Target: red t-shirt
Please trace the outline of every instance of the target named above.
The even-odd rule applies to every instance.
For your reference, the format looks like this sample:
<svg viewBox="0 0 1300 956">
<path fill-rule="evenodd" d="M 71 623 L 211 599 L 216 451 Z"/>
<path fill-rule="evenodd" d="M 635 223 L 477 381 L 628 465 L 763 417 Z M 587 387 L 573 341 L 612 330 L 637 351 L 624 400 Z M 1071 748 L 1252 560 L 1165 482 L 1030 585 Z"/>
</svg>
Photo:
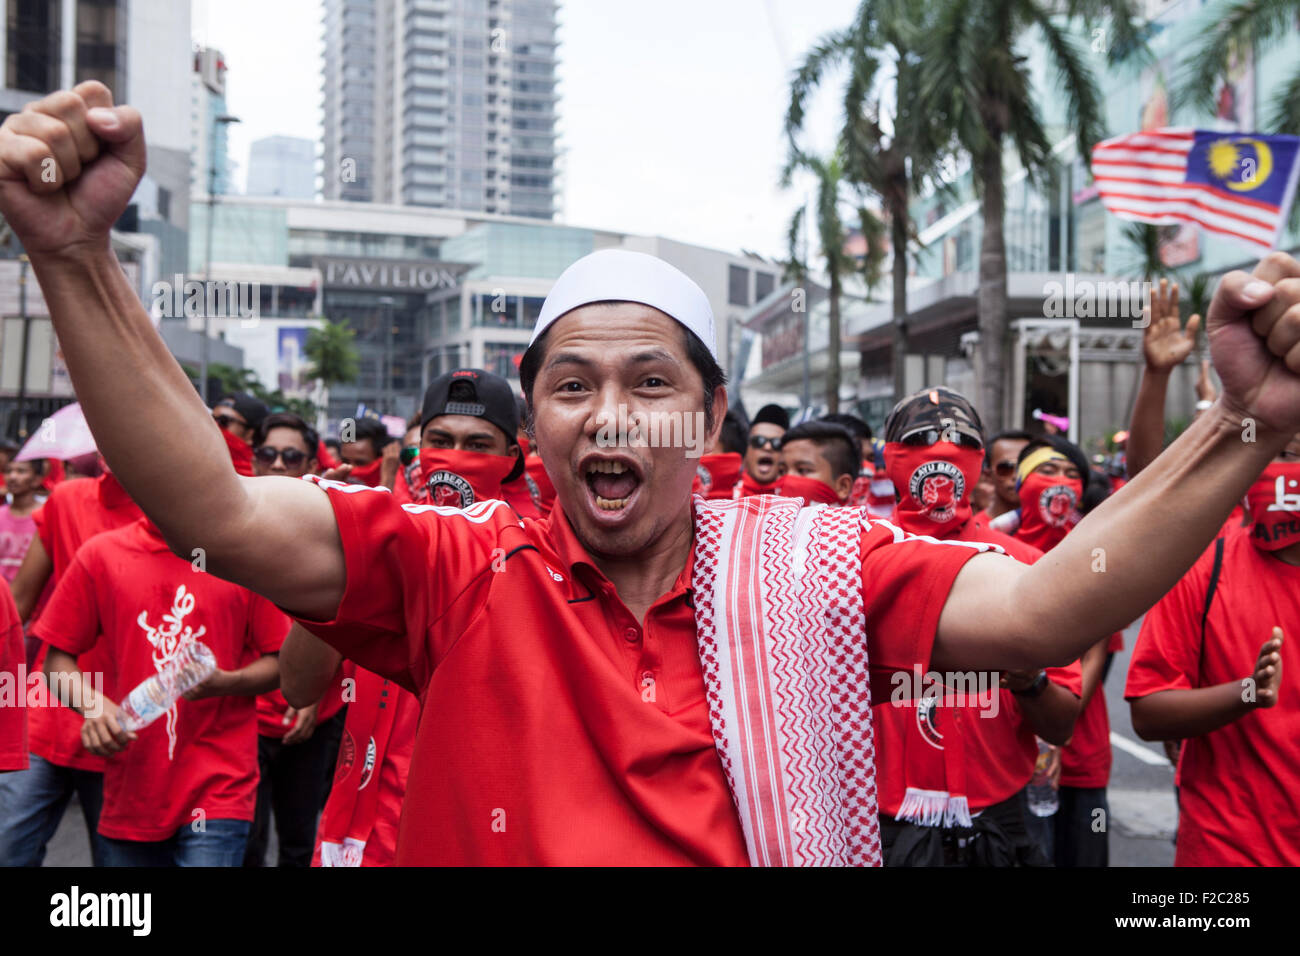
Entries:
<svg viewBox="0 0 1300 956">
<path fill-rule="evenodd" d="M 519 521 L 502 502 L 483 501 L 463 510 L 399 505 L 385 492 L 322 481 L 335 512 L 346 560 L 347 587 L 334 621 L 307 627 L 357 663 L 420 694 L 422 710 L 398 846 L 398 864 L 745 864 L 747 859 L 738 818 L 714 745 L 697 645 L 689 560 L 671 589 L 649 608 L 644 625 L 636 621 L 576 538 L 558 505 L 546 521 Z M 870 524 L 862 532 L 865 627 L 873 673 L 883 676 L 927 662 L 937 623 L 955 575 L 979 549 L 896 537 L 891 526 Z M 647 679 L 655 682 L 653 699 L 642 699 Z"/>
<path fill-rule="evenodd" d="M 1184 740 L 1177 775 L 1180 811 L 1175 864 L 1182 866 L 1300 866 L 1300 700 L 1295 692 L 1294 675 L 1300 673 L 1300 649 L 1292 631 L 1300 616 L 1300 570 L 1256 549 L 1247 534 L 1226 535 L 1222 568 L 1201 640 L 1201 622 L 1214 556 L 1211 548 L 1146 616 L 1132 657 L 1124 696 L 1131 700 L 1169 689 L 1192 689 L 1239 682 L 1251 674 L 1261 646 L 1270 638 L 1273 625 L 1283 626 L 1286 638 L 1281 649 L 1283 681 L 1288 683 L 1274 708 L 1258 709 L 1206 735 Z"/>
<path fill-rule="evenodd" d="M 1108 786 L 1113 760 L 1108 710 L 1103 687 L 1100 682 L 1076 722 L 1074 732 L 1066 745 L 1061 748 L 1061 766 L 1060 785 L 1084 789 L 1104 788 Z M 1113 654 L 1123 650 L 1124 645 L 1122 632 L 1116 632 L 1107 640 L 1107 653 Z"/>
<path fill-rule="evenodd" d="M 26 769 L 28 765 L 27 690 L 23 631 L 11 593 L 7 587 L 0 585 L 0 772 Z"/>
<path fill-rule="evenodd" d="M 51 560 L 52 570 L 48 588 L 56 587 L 80 547 L 93 536 L 131 524 L 141 517 L 141 513 L 111 473 L 104 473 L 97 478 L 66 481 L 57 485 L 43 506 L 34 513 L 38 534 Z M 77 769 L 100 771 L 104 770 L 104 759 L 91 754 L 82 747 L 80 735 L 82 720 L 80 715 L 52 701 L 48 707 L 32 708 L 29 717 L 30 751 L 53 764 Z M 77 662 L 83 672 L 109 674 L 112 669 L 105 648 L 97 645 Z M 43 667 L 45 651 L 42 647 L 33 666 L 38 673 Z M 103 691 L 115 700 L 115 688 L 107 679 Z"/>
<path fill-rule="evenodd" d="M 1110 742 L 1110 728 L 1103 686 L 1099 684 L 1077 720 L 1073 734 L 1067 744 L 1061 750 L 1061 766 L 1060 785 L 1078 788 L 1103 788 L 1108 785 L 1112 762 L 1112 750 Z"/>
<path fill-rule="evenodd" d="M 912 699 L 897 703 L 888 698 L 874 698 L 880 813 L 893 817 L 898 815 L 908 787 L 965 794 L 972 813 L 1009 799 L 1031 780 L 1038 753 L 1036 734 L 1021 713 L 1017 697 L 1009 690 L 987 688 L 973 697 L 958 691 L 945 695 L 940 706 L 920 707 Z M 998 545 L 1022 563 L 1031 564 L 1043 555 L 1038 549 L 998 532 L 982 527 L 972 518 L 947 539 Z M 1080 697 L 1082 680 L 1078 661 L 1064 668 L 1046 668 L 1049 680 Z M 965 778 L 964 788 L 946 772 L 945 749 L 957 745 Z M 998 694 L 996 702 L 990 699 L 990 693 Z"/>
<path fill-rule="evenodd" d="M 165 655 L 190 635 L 210 647 L 221 670 L 238 670 L 265 654 L 277 653 L 290 625 L 286 617 L 262 597 L 193 567 L 172 553 L 144 518 L 127 528 L 97 536 L 81 548 L 35 628 L 39 638 L 76 656 L 100 644 L 112 669 L 104 681 L 126 693 L 159 671 Z M 252 820 L 258 779 L 256 700 L 242 696 L 221 696 L 196 701 L 178 700 L 173 710 L 139 732 L 139 738 L 106 762 L 99 833 L 112 839 L 162 841 L 196 819 L 192 811 L 202 809 L 206 819 Z"/>
</svg>

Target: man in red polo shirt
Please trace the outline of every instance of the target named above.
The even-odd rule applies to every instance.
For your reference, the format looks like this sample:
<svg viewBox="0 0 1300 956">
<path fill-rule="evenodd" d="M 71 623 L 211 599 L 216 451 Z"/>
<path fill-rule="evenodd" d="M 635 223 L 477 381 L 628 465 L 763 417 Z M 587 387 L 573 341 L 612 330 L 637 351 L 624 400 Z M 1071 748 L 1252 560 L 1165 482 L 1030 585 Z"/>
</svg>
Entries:
<svg viewBox="0 0 1300 956">
<path fill-rule="evenodd" d="M 1145 740 L 1183 739 L 1178 771 L 1179 820 L 1175 866 L 1300 866 L 1300 790 L 1293 779 L 1300 762 L 1300 704 L 1293 686 L 1300 664 L 1294 637 L 1300 617 L 1300 434 L 1251 487 L 1246 500 L 1252 523 L 1245 531 L 1226 531 L 1146 617 L 1133 654 L 1124 695 L 1131 703 L 1134 730 Z"/>
<path fill-rule="evenodd" d="M 1026 567 L 981 545 L 921 540 L 846 508 L 805 509 L 765 494 L 740 502 L 696 503 L 688 496 L 697 463 L 679 445 L 634 443 L 608 429 L 634 412 L 659 420 L 699 415 L 711 445 L 728 403 L 707 296 L 678 270 L 652 257 L 610 249 L 584 257 L 562 274 L 548 295 L 520 370 L 541 455 L 558 496 L 548 521 L 520 520 L 501 502 L 478 502 L 465 509 L 397 505 L 389 492 L 333 482 L 237 478 L 222 459 L 220 436 L 114 260 L 107 236 L 143 172 L 146 154 L 140 117 L 95 82 L 33 103 L 0 126 L 0 210 L 28 250 L 89 423 L 112 466 L 179 554 L 204 546 L 210 572 L 263 592 L 354 661 L 421 695 L 423 704 L 398 847 L 398 863 L 879 863 L 870 680 L 913 669 L 1025 669 L 1065 663 L 1145 610 L 1194 562 L 1255 476 L 1300 427 L 1300 382 L 1281 343 L 1300 338 L 1299 263 L 1280 254 L 1220 280 L 1207 322 L 1224 388 L 1217 407 L 1057 547 L 1052 560 Z M 42 180 L 40 160 L 62 150 L 55 183 Z M 165 462 L 152 453 L 156 434 L 173 436 L 173 455 Z M 1105 547 L 1111 574 L 1087 574 L 1096 547 Z M 1179 521 L 1169 520 L 1167 488 L 1179 485 Z M 1256 442 L 1241 442 L 1241 418 L 1251 418 Z"/>
<path fill-rule="evenodd" d="M 46 706 L 29 708 L 27 716 L 31 760 L 28 770 L 0 778 L 0 864 L 38 866 L 72 796 L 76 792 L 89 835 L 93 860 L 98 861 L 101 842 L 97 834 L 98 813 L 102 800 L 103 758 L 86 751 L 80 739 L 81 716 L 51 699 Z M 113 475 L 106 471 L 97 478 L 61 482 L 33 516 L 37 530 L 11 588 L 20 620 L 30 620 L 43 594 L 48 595 L 59 582 L 83 543 L 101 532 L 129 525 L 142 515 Z M 93 647 L 77 662 L 85 673 L 108 674 L 111 669 L 104 648 Z M 33 665 L 38 672 L 43 667 L 45 651 L 43 645 Z M 106 694 L 115 690 L 105 682 Z"/>
<path fill-rule="evenodd" d="M 150 521 L 142 519 L 125 528 L 97 536 L 81 548 L 36 625 L 37 635 L 50 645 L 44 671 L 61 677 L 58 687 L 84 677 L 76 659 L 97 644 L 106 645 L 116 696 L 85 689 L 67 704 L 77 706 L 86 718 L 80 734 L 87 748 L 105 759 L 103 806 L 99 821 L 104 866 L 239 866 L 243 862 L 246 838 L 254 815 L 258 772 L 256 696 L 278 686 L 277 653 L 290 624 L 265 598 L 194 568 L 192 564 L 172 554 Z M 123 731 L 119 698 L 166 666 L 196 641 L 209 647 L 218 669 L 158 719 L 137 733 Z"/>
<path fill-rule="evenodd" d="M 1038 754 L 1037 736 L 1057 745 L 1068 740 L 1080 707 L 1081 677 L 1078 662 L 1066 667 L 1004 673 L 1000 687 L 986 680 L 922 697 L 896 692 L 874 706 L 881 766 L 880 807 L 886 866 L 992 866 L 1049 864 L 1029 832 L 1021 793 L 1033 775 Z M 980 524 L 972 514 L 971 493 L 984 461 L 983 427 L 978 413 L 964 396 L 941 386 L 908 395 L 893 409 L 885 425 L 884 457 L 887 474 L 899 494 L 892 521 L 908 533 L 944 539 L 995 544 L 1024 564 L 1033 564 L 1042 552 Z M 947 675 L 932 675 L 936 685 Z"/>
</svg>

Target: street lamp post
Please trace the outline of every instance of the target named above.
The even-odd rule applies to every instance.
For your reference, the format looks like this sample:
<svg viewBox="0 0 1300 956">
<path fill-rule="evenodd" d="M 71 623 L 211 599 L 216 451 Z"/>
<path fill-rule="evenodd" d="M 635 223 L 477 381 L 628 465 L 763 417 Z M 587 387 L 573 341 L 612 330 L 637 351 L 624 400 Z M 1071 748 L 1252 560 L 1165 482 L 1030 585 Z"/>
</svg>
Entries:
<svg viewBox="0 0 1300 956">
<path fill-rule="evenodd" d="M 218 128 L 241 121 L 233 115 L 222 114 L 214 117 L 212 126 L 209 162 L 208 216 L 206 236 L 204 315 L 200 347 L 200 375 L 199 390 L 204 403 L 208 402 L 209 324 L 207 287 L 211 280 L 213 231 L 215 217 L 217 166 L 216 145 Z"/>
<path fill-rule="evenodd" d="M 393 385 L 393 354 L 394 308 L 397 300 L 391 296 L 382 296 L 377 301 L 384 307 L 385 335 L 384 390 L 384 414 L 393 415 L 394 392 Z"/>
</svg>

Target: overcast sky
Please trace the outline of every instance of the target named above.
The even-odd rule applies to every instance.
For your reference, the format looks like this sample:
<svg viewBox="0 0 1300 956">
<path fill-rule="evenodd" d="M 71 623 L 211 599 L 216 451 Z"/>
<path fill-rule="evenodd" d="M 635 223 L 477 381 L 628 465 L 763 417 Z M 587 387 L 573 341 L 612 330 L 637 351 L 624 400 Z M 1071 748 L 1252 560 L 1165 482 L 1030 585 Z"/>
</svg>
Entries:
<svg viewBox="0 0 1300 956">
<path fill-rule="evenodd" d="M 775 185 L 785 153 L 781 127 L 790 69 L 817 36 L 849 23 L 859 0 L 565 0 L 560 9 L 559 125 L 562 169 L 560 220 L 574 225 L 658 235 L 733 251 L 743 248 L 770 256 L 784 255 L 786 225 L 795 207 L 807 199 L 808 185 L 786 192 Z M 231 128 L 231 157 L 238 165 L 237 182 L 243 183 L 250 141 L 276 133 L 320 140 L 320 0 L 192 0 L 192 31 L 196 41 L 222 49 L 227 63 L 227 106 L 243 122 Z M 838 83 L 815 103 L 810 125 L 813 143 L 829 148 L 838 119 Z"/>
</svg>

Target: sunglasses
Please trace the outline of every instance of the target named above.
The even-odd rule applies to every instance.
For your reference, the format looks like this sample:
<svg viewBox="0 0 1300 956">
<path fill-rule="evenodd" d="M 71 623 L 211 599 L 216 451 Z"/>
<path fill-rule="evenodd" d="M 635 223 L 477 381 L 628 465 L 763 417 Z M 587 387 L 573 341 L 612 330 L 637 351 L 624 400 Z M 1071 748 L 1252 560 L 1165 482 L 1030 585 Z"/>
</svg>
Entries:
<svg viewBox="0 0 1300 956">
<path fill-rule="evenodd" d="M 242 427 L 248 427 L 247 422 L 237 418 L 223 414 L 212 416 L 222 430 L 229 430 L 231 425 L 238 425 Z"/>
<path fill-rule="evenodd" d="M 956 443 L 963 447 L 978 450 L 983 450 L 983 443 L 976 437 L 965 432 L 954 429 L 941 430 L 930 427 L 926 427 L 909 433 L 900 438 L 900 442 L 905 445 L 922 447 L 932 445 L 942 440 L 949 440 L 956 439 Z"/>
<path fill-rule="evenodd" d="M 293 468 L 301 464 L 308 456 L 303 452 L 293 448 L 278 449 L 271 446 L 263 445 L 254 450 L 254 456 L 265 465 L 273 465 L 278 458 L 282 458 L 286 467 Z"/>
<path fill-rule="evenodd" d="M 1017 466 L 1015 461 L 1003 460 L 995 464 L 994 469 L 995 473 L 1000 477 L 1008 477 L 1015 473 Z"/>
<path fill-rule="evenodd" d="M 420 450 L 419 446 L 405 446 L 400 449 L 399 459 L 402 466 L 406 466 L 410 464 L 418 458 Z"/>
<path fill-rule="evenodd" d="M 770 447 L 772 451 L 779 451 L 782 444 L 782 437 L 764 436 L 754 435 L 747 440 L 750 447 L 759 450 Z"/>
</svg>

